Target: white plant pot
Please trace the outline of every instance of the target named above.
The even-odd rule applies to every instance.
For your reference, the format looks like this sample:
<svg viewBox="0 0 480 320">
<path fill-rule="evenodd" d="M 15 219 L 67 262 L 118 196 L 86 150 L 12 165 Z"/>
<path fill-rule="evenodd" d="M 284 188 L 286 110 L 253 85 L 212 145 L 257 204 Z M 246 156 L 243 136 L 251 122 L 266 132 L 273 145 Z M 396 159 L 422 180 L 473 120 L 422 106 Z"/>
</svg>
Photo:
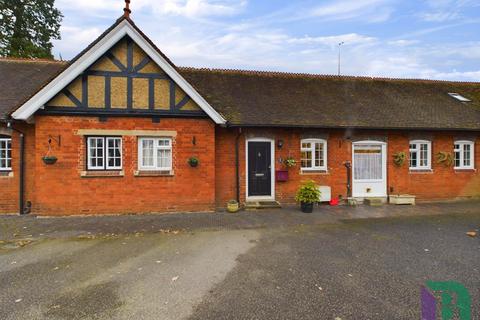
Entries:
<svg viewBox="0 0 480 320">
<path fill-rule="evenodd" d="M 389 198 L 389 202 L 390 204 L 401 205 L 415 205 L 415 202 L 416 196 L 412 195 L 390 195 Z"/>
</svg>

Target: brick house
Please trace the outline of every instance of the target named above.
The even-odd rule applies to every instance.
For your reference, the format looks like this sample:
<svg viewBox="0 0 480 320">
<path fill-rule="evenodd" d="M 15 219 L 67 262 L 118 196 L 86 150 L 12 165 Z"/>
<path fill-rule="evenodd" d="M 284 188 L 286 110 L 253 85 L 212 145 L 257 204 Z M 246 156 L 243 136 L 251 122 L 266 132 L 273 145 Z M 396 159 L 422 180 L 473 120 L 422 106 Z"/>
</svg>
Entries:
<svg viewBox="0 0 480 320">
<path fill-rule="evenodd" d="M 265 200 L 293 204 L 295 192 L 302 180 L 311 179 L 330 189 L 332 197 L 384 198 L 392 194 L 414 194 L 420 200 L 468 198 L 480 196 L 480 177 L 477 170 L 480 164 L 480 84 L 437 81 L 381 79 L 230 70 L 197 69 L 176 67 L 135 25 L 126 14 L 70 62 L 0 58 L 0 213 L 30 212 L 43 215 L 209 211 L 224 207 L 228 200 L 237 199 L 241 202 Z M 286 168 L 285 159 L 296 159 L 296 166 Z M 198 166 L 194 166 L 192 158 L 198 159 Z"/>
</svg>

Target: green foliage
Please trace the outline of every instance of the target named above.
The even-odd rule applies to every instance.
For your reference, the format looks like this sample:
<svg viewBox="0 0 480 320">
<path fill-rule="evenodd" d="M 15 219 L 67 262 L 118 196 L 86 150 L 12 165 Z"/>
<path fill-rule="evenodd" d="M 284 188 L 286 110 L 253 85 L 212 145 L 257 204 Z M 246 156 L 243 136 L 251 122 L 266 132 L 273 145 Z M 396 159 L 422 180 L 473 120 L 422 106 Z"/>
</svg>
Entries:
<svg viewBox="0 0 480 320">
<path fill-rule="evenodd" d="M 401 167 L 404 163 L 407 157 L 405 152 L 398 152 L 393 155 L 393 161 L 396 166 Z"/>
<path fill-rule="evenodd" d="M 319 202 L 320 200 L 320 194 L 321 194 L 316 184 L 313 180 L 309 180 L 304 182 L 303 182 L 301 186 L 297 192 L 295 199 L 297 202 L 312 203 Z"/>
<path fill-rule="evenodd" d="M 442 164 L 447 167 L 448 167 L 452 166 L 454 162 L 452 154 L 448 152 L 438 152 L 436 155 L 436 159 L 438 164 Z"/>
<path fill-rule="evenodd" d="M 0 56 L 31 58 L 53 58 L 52 51 L 53 45 L 51 41 L 55 39 L 60 39 L 60 25 L 63 16 L 59 10 L 54 7 L 54 0 L 0 0 Z"/>
<path fill-rule="evenodd" d="M 193 156 L 189 158 L 187 162 L 191 165 L 190 166 L 194 167 L 198 166 L 199 162 L 199 159 L 197 157 Z"/>
<path fill-rule="evenodd" d="M 285 167 L 286 166 L 288 168 L 296 166 L 296 161 L 293 157 L 289 157 L 284 160 Z"/>
</svg>

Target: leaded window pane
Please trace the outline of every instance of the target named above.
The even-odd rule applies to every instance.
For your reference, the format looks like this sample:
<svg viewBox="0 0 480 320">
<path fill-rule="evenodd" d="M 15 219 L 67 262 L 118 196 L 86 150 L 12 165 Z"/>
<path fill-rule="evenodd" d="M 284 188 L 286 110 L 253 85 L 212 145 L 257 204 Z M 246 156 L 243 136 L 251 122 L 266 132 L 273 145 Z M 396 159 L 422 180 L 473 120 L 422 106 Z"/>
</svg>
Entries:
<svg viewBox="0 0 480 320">
<path fill-rule="evenodd" d="M 172 166 L 172 144 L 171 139 L 161 138 L 143 138 L 139 147 L 141 148 L 139 152 L 141 153 L 142 157 L 142 162 L 140 165 L 140 169 L 149 170 L 171 170 Z"/>
<path fill-rule="evenodd" d="M 455 167 L 458 168 L 465 168 L 469 169 L 474 167 L 474 144 L 471 142 L 456 142 L 454 145 L 454 157 Z"/>
<path fill-rule="evenodd" d="M 122 163 L 122 142 L 121 138 L 105 137 L 89 137 L 88 140 L 88 169 L 97 170 L 121 169 Z"/>
<path fill-rule="evenodd" d="M 420 165 L 421 167 L 425 167 L 428 166 L 428 144 L 420 144 Z"/>
<path fill-rule="evenodd" d="M 316 143 L 315 146 L 315 166 L 318 167 L 323 167 L 324 165 L 324 144 L 322 143 Z"/>
<path fill-rule="evenodd" d="M 454 151 L 454 157 L 455 167 L 460 167 L 461 163 L 461 155 L 460 151 L 456 151 L 455 153 Z"/>
<path fill-rule="evenodd" d="M 410 147 L 409 153 L 410 155 L 409 160 L 409 164 L 411 169 L 429 169 L 431 164 L 430 165 L 431 160 L 430 157 L 431 149 L 430 151 L 431 146 L 430 143 L 422 142 L 414 142 L 409 144 L 409 149 Z"/>
<path fill-rule="evenodd" d="M 472 147 L 468 144 L 465 144 L 464 147 L 464 151 L 463 149 L 464 154 L 464 158 L 463 165 L 466 166 L 466 167 L 471 165 L 470 160 L 471 162 L 470 155 L 470 147 Z"/>
<path fill-rule="evenodd" d="M 107 138 L 107 149 L 108 169 L 117 169 L 121 168 L 121 139 L 119 138 Z"/>
<path fill-rule="evenodd" d="M 147 167 L 153 167 L 154 165 L 154 140 L 148 140 L 144 139 L 146 140 L 142 140 L 142 166 Z"/>
<path fill-rule="evenodd" d="M 308 168 L 312 167 L 312 152 L 310 151 L 302 151 L 301 156 L 301 162 L 302 168 Z"/>
<path fill-rule="evenodd" d="M 417 152 L 415 151 L 410 151 L 410 167 L 413 168 L 417 167 Z"/>
<path fill-rule="evenodd" d="M 311 148 L 311 143 L 302 143 L 302 148 L 309 149 L 307 148 Z"/>
</svg>

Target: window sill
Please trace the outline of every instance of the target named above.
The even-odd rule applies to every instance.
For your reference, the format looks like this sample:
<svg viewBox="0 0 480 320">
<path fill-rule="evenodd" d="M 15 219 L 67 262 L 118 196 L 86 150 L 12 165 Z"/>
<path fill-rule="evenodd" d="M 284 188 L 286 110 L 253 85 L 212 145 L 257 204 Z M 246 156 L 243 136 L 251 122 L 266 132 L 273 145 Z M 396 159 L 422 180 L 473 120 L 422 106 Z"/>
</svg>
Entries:
<svg viewBox="0 0 480 320">
<path fill-rule="evenodd" d="M 412 174 L 433 174 L 434 172 L 434 170 L 432 169 L 409 169 L 409 173 Z"/>
<path fill-rule="evenodd" d="M 13 171 L 0 171 L 0 178 L 10 178 L 14 177 Z"/>
<path fill-rule="evenodd" d="M 460 173 L 472 172 L 473 173 L 477 172 L 477 169 L 473 168 L 454 168 L 454 170 L 457 174 L 457 172 Z"/>
<path fill-rule="evenodd" d="M 328 170 L 309 170 L 301 169 L 300 174 L 303 175 L 328 175 L 330 174 Z"/>
<path fill-rule="evenodd" d="M 164 171 L 135 171 L 134 174 L 135 177 L 172 177 L 174 176 L 173 171 L 169 171 L 168 170 Z"/>
<path fill-rule="evenodd" d="M 124 175 L 124 171 L 82 171 L 81 173 L 81 177 L 84 178 L 88 178 L 107 177 L 105 178 L 112 177 L 123 177 Z"/>
</svg>

